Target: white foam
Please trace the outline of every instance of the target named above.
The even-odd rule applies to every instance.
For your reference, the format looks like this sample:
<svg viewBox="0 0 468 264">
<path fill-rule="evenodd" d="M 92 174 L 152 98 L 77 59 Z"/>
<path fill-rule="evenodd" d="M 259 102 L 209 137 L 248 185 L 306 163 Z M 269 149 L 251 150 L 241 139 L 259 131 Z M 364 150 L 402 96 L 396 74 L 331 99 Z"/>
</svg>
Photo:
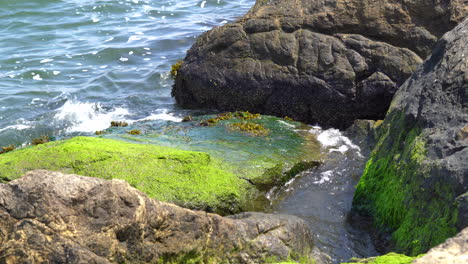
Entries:
<svg viewBox="0 0 468 264">
<path fill-rule="evenodd" d="M 2 132 L 9 129 L 22 130 L 30 128 L 32 126 L 22 124 L 18 124 L 16 125 L 11 125 L 4 128 L 0 129 L 0 132 Z"/>
<path fill-rule="evenodd" d="M 345 136 L 337 129 L 333 129 L 333 128 L 325 130 L 321 130 L 321 127 L 315 126 L 309 131 L 317 135 L 317 139 L 325 149 L 326 148 L 331 152 L 339 152 L 343 154 L 351 149 L 357 151 L 358 155 L 361 156 L 359 146 L 352 143 L 350 139 Z"/>
<path fill-rule="evenodd" d="M 314 184 L 322 184 L 326 182 L 329 182 L 331 179 L 332 174 L 333 176 L 333 171 L 331 170 L 323 172 L 320 174 L 321 176 L 320 180 L 314 181 Z"/>
<path fill-rule="evenodd" d="M 294 128 L 296 126 L 291 124 L 290 124 L 282 120 L 276 120 L 281 124 L 286 125 L 286 126 Z"/>
<path fill-rule="evenodd" d="M 207 1 L 203 1 L 200 6 L 202 8 L 204 8 Z"/>
<path fill-rule="evenodd" d="M 36 80 L 43 80 L 39 74 L 35 74 L 34 76 L 33 74 L 33 79 Z"/>
<path fill-rule="evenodd" d="M 67 128 L 67 132 L 92 132 L 105 129 L 109 127 L 111 121 L 120 121 L 124 120 L 124 117 L 130 114 L 128 110 L 124 108 L 117 107 L 109 111 L 107 111 L 98 103 L 79 102 L 67 101 L 62 107 L 58 109 L 54 119 L 69 122 L 73 125 Z"/>
<path fill-rule="evenodd" d="M 53 59 L 44 59 L 39 62 L 41 63 L 47 63 L 55 60 Z"/>
<path fill-rule="evenodd" d="M 182 118 L 177 117 L 171 114 L 169 114 L 168 115 L 167 110 L 163 110 L 162 113 L 152 114 L 146 118 L 140 119 L 134 122 L 141 121 L 159 120 L 163 120 L 175 122 L 181 122 L 182 120 Z"/>
</svg>

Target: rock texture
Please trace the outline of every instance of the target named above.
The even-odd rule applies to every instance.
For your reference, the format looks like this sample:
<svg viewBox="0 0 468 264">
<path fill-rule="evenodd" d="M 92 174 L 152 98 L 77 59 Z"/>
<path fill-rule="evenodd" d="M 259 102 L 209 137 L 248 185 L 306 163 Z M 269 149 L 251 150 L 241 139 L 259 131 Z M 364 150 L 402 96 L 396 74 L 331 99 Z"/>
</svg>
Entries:
<svg viewBox="0 0 468 264">
<path fill-rule="evenodd" d="M 302 220 L 296 217 L 283 215 L 268 215 L 257 213 L 245 213 L 227 218 L 199 211 L 192 211 L 170 204 L 151 199 L 122 180 L 106 180 L 39 170 L 28 173 L 23 177 L 6 184 L 0 184 L 0 263 L 262 263 L 273 260 L 295 259 L 312 256 L 312 238 L 308 227 Z"/>
<path fill-rule="evenodd" d="M 379 138 L 358 185 L 354 199 L 354 208 L 373 217 L 378 227 L 386 226 L 392 233 L 392 239 L 397 251 L 413 255 L 419 254 L 440 243 L 468 225 L 468 138 L 466 134 L 468 123 L 468 39 L 468 18 L 436 43 L 432 56 L 404 83 L 397 92 L 385 120 L 378 130 Z"/>
<path fill-rule="evenodd" d="M 205 107 L 232 110 L 242 109 L 280 116 L 289 116 L 302 121 L 341 128 L 349 127 L 355 119 L 382 119 L 396 90 L 411 74 L 428 54 L 437 40 L 445 32 L 451 29 L 468 14 L 468 7 L 463 0 L 439 0 L 435 1 L 415 0 L 397 1 L 393 0 L 364 1 L 360 0 L 257 0 L 256 4 L 247 15 L 236 22 L 212 30 L 199 37 L 187 55 L 178 71 L 172 94 L 180 105 L 191 107 Z"/>
<path fill-rule="evenodd" d="M 436 247 L 431 249 L 427 254 L 422 257 L 415 260 L 412 264 L 449 264 L 464 263 L 468 263 L 468 228 L 465 228 L 456 236 L 447 240 L 447 241 L 440 245 Z"/>
</svg>

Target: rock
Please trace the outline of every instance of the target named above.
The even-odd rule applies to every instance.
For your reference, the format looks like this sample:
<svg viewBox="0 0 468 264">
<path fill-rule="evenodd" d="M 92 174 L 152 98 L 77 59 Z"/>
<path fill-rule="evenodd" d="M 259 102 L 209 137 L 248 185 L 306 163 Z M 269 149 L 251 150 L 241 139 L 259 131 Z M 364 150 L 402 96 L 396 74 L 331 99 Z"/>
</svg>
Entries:
<svg viewBox="0 0 468 264">
<path fill-rule="evenodd" d="M 393 100 L 389 111 L 378 131 L 378 140 L 357 187 L 353 203 L 355 210 L 372 216 L 376 225 L 381 231 L 390 231 L 395 251 L 415 256 L 441 243 L 468 225 L 468 201 L 467 197 L 468 185 L 468 139 L 463 135 L 468 121 L 468 61 L 465 56 L 468 52 L 468 18 L 454 29 L 446 34 L 436 45 L 433 53 L 415 73 L 400 87 Z"/>
<path fill-rule="evenodd" d="M 262 116 L 239 111 L 238 115 L 246 114 L 243 118 L 235 117 L 236 113 L 192 117 L 192 121 L 182 122 L 175 122 L 162 126 L 157 122 L 146 121 L 142 124 L 132 124 L 128 127 L 120 128 L 110 128 L 102 133 L 98 138 L 80 137 L 49 143 L 45 146 L 25 148 L 0 155 L 0 182 L 15 179 L 34 169 L 45 169 L 108 179 L 123 179 L 152 198 L 176 204 L 187 208 L 217 213 L 223 215 L 249 211 L 265 210 L 272 203 L 265 196 L 271 188 L 281 186 L 301 172 L 319 166 L 323 157 L 320 146 L 315 135 L 309 132 L 310 128 L 299 122 L 268 116 Z M 268 132 L 268 136 L 256 136 L 240 131 L 232 131 L 231 126 L 238 123 L 261 124 Z M 146 131 L 136 137 L 127 133 L 129 129 Z M 211 120 L 212 125 L 200 126 L 201 120 Z"/>
<path fill-rule="evenodd" d="M 313 263 L 312 255 L 313 247 L 312 236 L 306 223 L 297 217 L 284 215 L 270 215 L 258 213 L 245 213 L 225 218 L 217 215 L 199 211 L 193 211 L 170 204 L 151 199 L 122 180 L 107 180 L 40 170 L 36 170 L 28 173 L 24 176 L 7 184 L 0 184 L 0 263 L 265 263 L 272 260 L 279 261 L 289 259 L 308 259 L 307 263 Z"/>
<path fill-rule="evenodd" d="M 349 264 L 353 263 L 360 264 L 411 264 L 415 257 L 410 257 L 405 255 L 394 253 L 389 253 L 384 255 L 375 257 L 365 258 L 360 259 L 358 258 L 353 258 L 348 262 L 350 263 L 340 263 L 343 264 Z"/>
<path fill-rule="evenodd" d="M 465 228 L 456 236 L 447 240 L 447 241 L 440 245 L 436 247 L 431 249 L 427 254 L 422 257 L 415 260 L 412 264 L 443 264 L 464 263 L 468 263 L 468 228 Z"/>
<path fill-rule="evenodd" d="M 88 137 L 77 137 L 69 139 L 57 141 L 5 153 L 0 158 L 0 180 L 9 181 L 20 177 L 30 170 L 39 169 L 45 169 L 108 179 L 123 179 L 152 198 L 174 203 L 187 208 L 227 214 L 242 212 L 252 188 L 246 181 L 240 179 L 225 167 L 223 163 L 206 153 L 190 151 L 185 151 L 173 148 L 146 144 L 134 144 L 119 140 Z"/>
<path fill-rule="evenodd" d="M 237 21 L 214 29 L 202 35 L 191 48 L 178 71 L 172 93 L 178 103 L 187 107 L 201 107 L 228 110 L 246 110 L 279 116 L 290 116 L 296 120 L 344 129 L 351 125 L 355 119 L 383 119 L 395 91 L 411 74 L 429 53 L 438 38 L 445 32 L 451 29 L 468 14 L 468 8 L 463 0 L 449 0 L 430 2 L 419 0 L 398 1 L 392 0 L 367 1 L 355 0 L 330 0 L 326 1 L 306 0 L 299 1 L 289 0 L 258 0 L 249 13 Z"/>
</svg>

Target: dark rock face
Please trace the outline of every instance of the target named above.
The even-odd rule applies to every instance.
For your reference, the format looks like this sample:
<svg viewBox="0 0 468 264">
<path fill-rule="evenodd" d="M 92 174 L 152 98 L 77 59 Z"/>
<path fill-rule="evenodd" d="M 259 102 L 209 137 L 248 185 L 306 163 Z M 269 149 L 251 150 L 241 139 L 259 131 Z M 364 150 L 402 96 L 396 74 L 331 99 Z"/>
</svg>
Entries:
<svg viewBox="0 0 468 264">
<path fill-rule="evenodd" d="M 101 179 L 43 171 L 32 171 L 23 177 L 6 184 L 0 184 L 0 263 L 262 263 L 273 259 L 284 260 L 288 258 L 310 257 L 311 263 L 313 255 L 311 234 L 305 222 L 296 217 L 283 215 L 269 215 L 257 213 L 245 213 L 227 218 L 204 212 L 187 210 L 174 205 L 150 199 L 121 180 L 106 181 Z"/>
<path fill-rule="evenodd" d="M 289 116 L 301 121 L 342 128 L 348 127 L 356 119 L 382 119 L 397 88 L 405 81 L 428 54 L 438 38 L 468 14 L 468 8 L 462 0 L 425 1 L 421 0 L 398 1 L 394 0 L 365 1 L 357 0 L 328 0 L 324 1 L 308 0 L 280 0 L 258 1 L 250 12 L 237 22 L 214 29 L 202 35 L 188 52 L 184 62 L 178 72 L 172 94 L 180 105 L 191 107 L 205 107 L 232 110 L 242 109 L 280 116 Z"/>
<path fill-rule="evenodd" d="M 391 232 L 393 242 L 398 251 L 413 255 L 419 254 L 440 243 L 468 225 L 468 138 L 466 133 L 468 122 L 468 18 L 437 42 L 431 56 L 424 63 L 400 88 L 396 94 L 386 118 L 378 131 L 378 141 L 373 151 L 358 185 L 353 204 L 355 209 L 373 216 L 378 226 L 387 226 Z"/>
</svg>

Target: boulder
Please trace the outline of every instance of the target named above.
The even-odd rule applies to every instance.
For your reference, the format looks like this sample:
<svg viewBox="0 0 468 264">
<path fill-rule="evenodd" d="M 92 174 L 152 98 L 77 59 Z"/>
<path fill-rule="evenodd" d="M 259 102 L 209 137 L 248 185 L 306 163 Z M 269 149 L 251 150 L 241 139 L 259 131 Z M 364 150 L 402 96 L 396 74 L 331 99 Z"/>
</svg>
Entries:
<svg viewBox="0 0 468 264">
<path fill-rule="evenodd" d="M 244 17 L 233 23 L 216 28 L 200 36 L 187 54 L 177 73 L 172 93 L 178 103 L 186 107 L 201 107 L 228 110 L 246 110 L 279 116 L 289 116 L 297 120 L 345 129 L 356 119 L 383 119 L 395 91 L 411 74 L 428 54 L 437 40 L 445 32 L 451 29 L 468 14 L 468 8 L 463 0 L 440 0 L 436 1 L 410 0 L 406 1 L 388 0 L 369 1 L 353 0 L 329 0 L 325 1 L 307 0 L 258 0 L 253 8 Z"/>
<path fill-rule="evenodd" d="M 468 61 L 466 57 L 468 53 L 468 18 L 450 32 L 446 33 L 436 45 L 432 54 L 424 63 L 400 88 L 396 94 L 385 120 L 378 130 L 378 139 L 358 185 L 352 206 L 358 211 L 372 216 L 378 230 L 390 232 L 395 251 L 413 256 L 422 253 L 446 240 L 468 225 L 468 138 L 466 134 L 468 122 Z"/>
<path fill-rule="evenodd" d="M 315 263 L 312 236 L 306 223 L 297 217 L 284 215 L 270 215 L 258 213 L 245 213 L 227 218 L 200 211 L 193 211 L 170 204 L 151 199 L 122 180 L 108 180 L 39 170 L 28 173 L 24 176 L 7 184 L 0 184 L 0 263 L 268 263 L 289 259 L 294 260 L 302 259 L 307 263 Z"/>
<path fill-rule="evenodd" d="M 440 245 L 436 247 L 431 249 L 427 254 L 422 257 L 415 260 L 412 264 L 443 264 L 464 263 L 468 263 L 468 228 L 464 228 L 459 234 L 454 237 L 449 239 Z"/>
</svg>

